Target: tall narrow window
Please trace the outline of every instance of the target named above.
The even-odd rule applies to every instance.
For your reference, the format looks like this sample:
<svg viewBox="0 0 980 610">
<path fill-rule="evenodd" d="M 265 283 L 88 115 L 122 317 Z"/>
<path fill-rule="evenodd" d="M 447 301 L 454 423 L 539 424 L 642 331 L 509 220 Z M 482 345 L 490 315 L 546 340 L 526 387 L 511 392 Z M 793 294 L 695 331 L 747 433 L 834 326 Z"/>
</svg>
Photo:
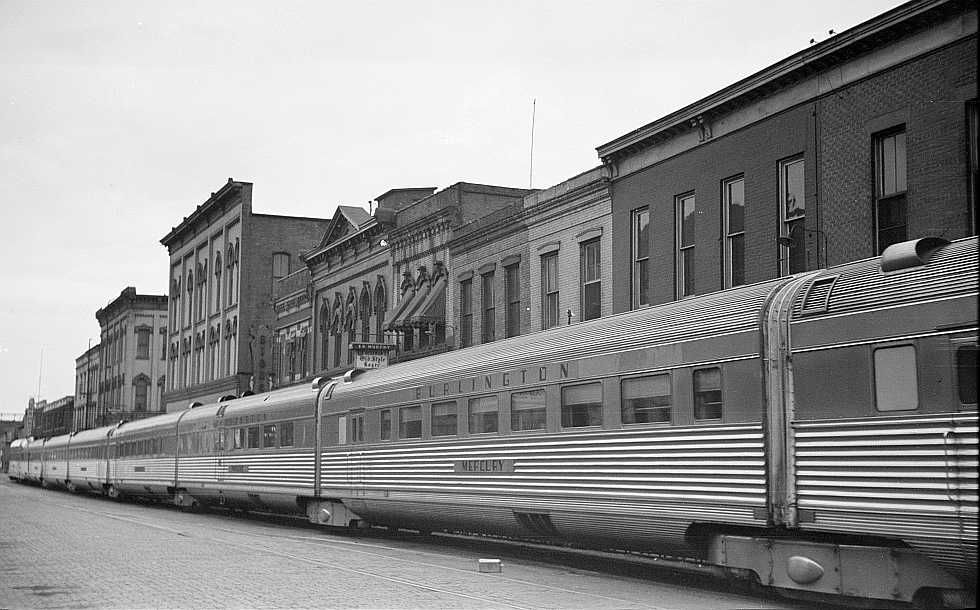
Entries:
<svg viewBox="0 0 980 610">
<path fill-rule="evenodd" d="M 677 252 L 676 265 L 676 287 L 677 297 L 681 298 L 695 294 L 695 259 L 694 259 L 696 207 L 695 195 L 692 193 L 679 196 L 675 199 L 677 224 L 676 233 Z"/>
<path fill-rule="evenodd" d="M 375 291 L 374 307 L 375 311 L 375 340 L 380 343 L 384 342 L 383 327 L 384 321 L 387 311 L 387 299 L 384 284 L 379 280 L 378 285 Z"/>
<path fill-rule="evenodd" d="M 601 266 L 600 239 L 594 239 L 580 244 L 580 270 L 581 292 L 581 317 L 583 321 L 597 318 L 601 316 Z"/>
<path fill-rule="evenodd" d="M 472 307 L 472 279 L 468 279 L 460 282 L 460 302 L 461 320 L 460 341 L 461 347 L 467 347 L 473 344 L 473 325 L 472 318 L 473 314 Z"/>
<path fill-rule="evenodd" d="M 645 207 L 632 212 L 632 220 L 631 236 L 632 244 L 632 275 L 631 279 L 632 293 L 632 308 L 637 308 L 649 304 L 649 251 L 650 247 L 649 240 L 649 208 Z"/>
<path fill-rule="evenodd" d="M 744 193 L 744 177 L 739 177 L 722 182 L 724 231 L 725 239 L 724 284 L 725 288 L 741 285 L 745 283 L 744 238 L 744 212 L 745 208 Z"/>
<path fill-rule="evenodd" d="M 381 440 L 391 440 L 392 423 L 391 418 L 391 409 L 385 409 L 380 412 L 380 436 Z"/>
<path fill-rule="evenodd" d="M 272 254 L 272 276 L 273 286 L 275 286 L 276 281 L 284 277 L 289 274 L 290 264 L 290 257 L 289 253 L 280 252 Z"/>
<path fill-rule="evenodd" d="M 361 342 L 367 342 L 371 341 L 371 327 L 370 323 L 371 309 L 371 303 L 369 287 L 365 286 L 362 290 L 359 307 L 359 314 L 361 329 Z"/>
<path fill-rule="evenodd" d="M 506 297 L 507 301 L 506 318 L 506 331 L 507 337 L 512 337 L 520 335 L 521 306 L 520 287 L 520 264 L 514 264 L 505 268 L 506 274 Z"/>
<path fill-rule="evenodd" d="M 136 329 L 137 338 L 136 357 L 138 359 L 149 359 L 150 345 L 150 340 L 152 329 L 149 327 L 140 327 Z"/>
<path fill-rule="evenodd" d="M 144 378 L 138 378 L 135 383 L 134 410 L 139 412 L 146 411 L 148 406 L 148 396 L 149 380 Z"/>
<path fill-rule="evenodd" d="M 779 167 L 781 229 L 781 236 L 791 239 L 791 245 L 779 245 L 780 275 L 794 274 L 806 270 L 805 227 L 804 158 L 799 157 L 780 162 Z"/>
<path fill-rule="evenodd" d="M 495 336 L 495 297 L 494 280 L 495 274 L 491 272 L 481 275 L 482 324 L 481 341 L 483 343 L 493 342 Z"/>
<path fill-rule="evenodd" d="M 903 127 L 876 135 L 874 139 L 875 157 L 875 213 L 877 253 L 879 254 L 890 245 L 907 240 L 907 207 L 906 194 L 907 186 L 906 163 L 906 133 Z"/>
<path fill-rule="evenodd" d="M 542 323 L 542 329 L 548 329 L 559 324 L 559 295 L 558 272 L 558 252 L 552 252 L 541 257 Z"/>
<path fill-rule="evenodd" d="M 221 256 L 220 253 L 215 256 L 214 271 L 214 313 L 219 313 L 221 309 L 221 305 L 222 283 L 221 279 L 222 271 Z"/>
</svg>

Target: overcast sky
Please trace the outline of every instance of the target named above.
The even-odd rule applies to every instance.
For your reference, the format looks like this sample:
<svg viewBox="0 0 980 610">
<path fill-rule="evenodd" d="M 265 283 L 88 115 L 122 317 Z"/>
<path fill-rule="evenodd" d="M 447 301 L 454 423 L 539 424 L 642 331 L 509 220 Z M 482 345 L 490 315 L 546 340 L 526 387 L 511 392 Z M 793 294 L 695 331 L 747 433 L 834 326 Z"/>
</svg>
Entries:
<svg viewBox="0 0 980 610">
<path fill-rule="evenodd" d="M 543 189 L 599 164 L 595 147 L 671 112 L 821 40 L 901 4 L 895 0 L 686 1 L 408 2 L 213 2 L 0 0 L 0 403 L 0 413 L 22 413 L 32 395 L 49 400 L 74 393 L 74 360 L 100 337 L 94 313 L 131 285 L 141 294 L 166 294 L 168 255 L 159 240 L 230 177 L 252 183 L 255 212 L 330 218 L 337 204 L 361 205 L 393 187 L 446 186 L 461 181 L 528 187 L 532 99 L 536 99 L 533 187 Z"/>
</svg>

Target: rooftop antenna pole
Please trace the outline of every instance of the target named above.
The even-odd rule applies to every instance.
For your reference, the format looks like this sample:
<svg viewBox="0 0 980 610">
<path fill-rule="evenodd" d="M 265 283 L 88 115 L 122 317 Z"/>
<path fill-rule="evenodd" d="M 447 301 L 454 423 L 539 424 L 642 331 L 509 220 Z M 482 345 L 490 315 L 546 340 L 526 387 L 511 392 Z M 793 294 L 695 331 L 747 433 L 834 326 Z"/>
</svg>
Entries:
<svg viewBox="0 0 980 610">
<path fill-rule="evenodd" d="M 529 177 L 529 189 L 533 188 L 533 159 L 534 137 L 535 118 L 536 110 L 536 98 L 532 98 L 532 122 L 531 127 L 530 150 Z"/>
<path fill-rule="evenodd" d="M 40 398 L 40 391 L 41 383 L 43 368 L 43 345 L 40 350 L 40 357 L 39 370 L 37 390 L 36 398 L 39 402 Z"/>
</svg>

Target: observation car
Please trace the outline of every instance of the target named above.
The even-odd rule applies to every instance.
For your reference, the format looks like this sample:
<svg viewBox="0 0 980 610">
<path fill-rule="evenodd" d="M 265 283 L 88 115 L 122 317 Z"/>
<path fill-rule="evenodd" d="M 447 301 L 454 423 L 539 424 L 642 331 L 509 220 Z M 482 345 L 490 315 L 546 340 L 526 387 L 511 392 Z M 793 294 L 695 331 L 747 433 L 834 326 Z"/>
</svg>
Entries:
<svg viewBox="0 0 980 610">
<path fill-rule="evenodd" d="M 95 431 L 109 439 L 107 489 L 130 495 L 172 499 L 178 505 L 210 504 L 305 513 L 315 523 L 345 526 L 357 521 L 427 531 L 448 530 L 543 538 L 599 547 L 651 551 L 693 558 L 790 594 L 821 594 L 870 600 L 871 604 L 942 599 L 966 607 L 975 601 L 977 557 L 977 238 L 955 241 L 925 239 L 893 245 L 883 256 L 672 302 L 373 370 L 241 398 Z"/>
<path fill-rule="evenodd" d="M 15 481 L 26 480 L 29 468 L 27 446 L 29 439 L 25 438 L 19 438 L 12 440 L 9 447 L 8 476 L 10 479 Z"/>
</svg>

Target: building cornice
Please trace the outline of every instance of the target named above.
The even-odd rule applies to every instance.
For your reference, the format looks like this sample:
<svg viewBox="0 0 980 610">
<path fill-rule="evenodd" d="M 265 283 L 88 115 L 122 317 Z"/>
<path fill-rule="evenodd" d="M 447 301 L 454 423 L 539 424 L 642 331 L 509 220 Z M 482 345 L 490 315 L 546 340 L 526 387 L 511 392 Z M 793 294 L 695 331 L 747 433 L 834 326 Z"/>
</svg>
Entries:
<svg viewBox="0 0 980 610">
<path fill-rule="evenodd" d="M 205 202 L 198 206 L 192 214 L 184 219 L 166 235 L 160 240 L 161 244 L 169 248 L 175 242 L 190 232 L 194 232 L 194 227 L 202 218 L 211 214 L 215 208 L 222 206 L 241 194 L 245 187 L 252 186 L 249 182 L 235 181 L 230 177 L 227 183 L 209 197 Z"/>
<path fill-rule="evenodd" d="M 134 287 L 128 287 L 121 292 L 119 296 L 104 307 L 96 311 L 96 317 L 100 325 L 104 325 L 124 311 L 143 310 L 150 310 L 168 312 L 168 297 L 164 295 L 141 295 L 136 293 Z"/>
<path fill-rule="evenodd" d="M 786 83 L 806 76 L 864 53 L 869 49 L 889 39 L 900 36 L 921 23 L 938 20 L 949 14 L 964 10 L 969 3 L 964 0 L 914 0 L 801 51 L 731 85 L 642 127 L 621 136 L 596 148 L 599 157 L 606 163 L 643 149 L 661 139 L 683 130 L 702 128 L 706 119 L 730 106 L 762 96 Z"/>
</svg>

